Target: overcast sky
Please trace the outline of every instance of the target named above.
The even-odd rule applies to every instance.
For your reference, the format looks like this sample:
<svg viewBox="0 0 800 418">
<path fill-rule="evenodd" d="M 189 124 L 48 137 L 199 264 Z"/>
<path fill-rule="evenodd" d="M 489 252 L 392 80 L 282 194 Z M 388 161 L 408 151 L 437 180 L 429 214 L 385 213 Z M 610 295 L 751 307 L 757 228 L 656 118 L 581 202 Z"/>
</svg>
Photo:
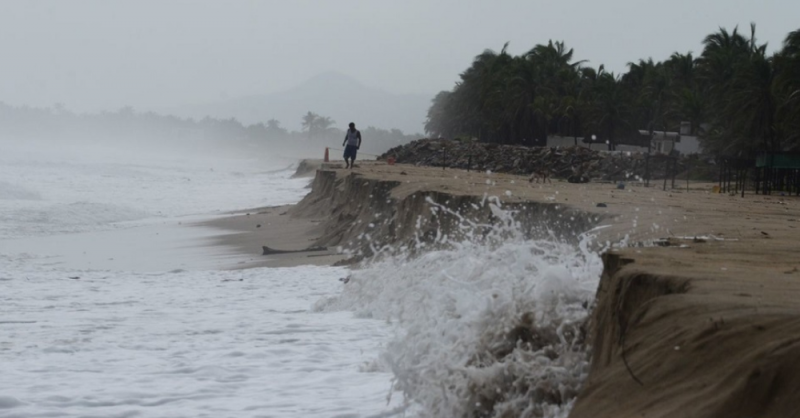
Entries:
<svg viewBox="0 0 800 418">
<path fill-rule="evenodd" d="M 76 110 L 116 109 L 127 103 L 141 109 L 211 101 L 287 89 L 321 72 L 333 70 L 352 76 L 367 85 L 390 92 L 432 94 L 450 88 L 476 55 L 488 48 L 498 50 L 509 40 L 511 53 L 518 54 L 550 39 L 562 40 L 575 49 L 575 57 L 622 72 L 627 62 L 643 58 L 666 59 L 673 51 L 701 51 L 701 39 L 721 26 L 749 31 L 749 22 L 757 23 L 757 39 L 778 48 L 789 31 L 800 29 L 800 0 L 654 0 L 578 0 L 395 0 L 155 1 L 67 1 L 1 0 L 0 5 L 0 100 L 9 104 L 50 105 L 59 101 Z"/>
</svg>

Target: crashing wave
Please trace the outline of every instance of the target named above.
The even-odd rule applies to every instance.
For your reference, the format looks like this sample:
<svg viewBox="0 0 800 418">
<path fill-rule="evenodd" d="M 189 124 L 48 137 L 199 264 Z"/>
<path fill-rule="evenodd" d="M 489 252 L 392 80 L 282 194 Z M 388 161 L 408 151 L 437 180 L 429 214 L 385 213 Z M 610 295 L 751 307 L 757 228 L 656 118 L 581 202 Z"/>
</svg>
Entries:
<svg viewBox="0 0 800 418">
<path fill-rule="evenodd" d="M 453 243 L 442 237 L 436 249 L 413 257 L 392 252 L 353 272 L 340 295 L 316 303 L 316 310 L 352 310 L 359 316 L 387 320 L 397 325 L 397 334 L 382 353 L 381 362 L 395 374 L 395 388 L 402 390 L 407 399 L 419 406 L 421 416 L 482 417 L 555 417 L 566 416 L 588 371 L 589 358 L 584 326 L 602 269 L 602 260 L 590 248 L 591 235 L 582 234 L 577 245 L 551 239 L 527 239 L 514 220 L 514 214 L 503 210 L 498 200 L 487 203 L 500 221 L 490 225 L 478 225 L 459 218 L 462 229 L 474 231 L 463 241 Z M 437 216 L 460 216 L 442 207 L 436 207 Z"/>
</svg>

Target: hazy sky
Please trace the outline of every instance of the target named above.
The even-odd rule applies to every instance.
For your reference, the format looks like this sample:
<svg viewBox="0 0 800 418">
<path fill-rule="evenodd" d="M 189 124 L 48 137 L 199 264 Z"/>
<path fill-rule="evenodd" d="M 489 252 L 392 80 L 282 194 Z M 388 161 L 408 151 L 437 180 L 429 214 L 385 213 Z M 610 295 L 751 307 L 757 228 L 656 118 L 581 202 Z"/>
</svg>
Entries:
<svg viewBox="0 0 800 418">
<path fill-rule="evenodd" d="M 789 31 L 800 29 L 800 0 L 660 0 L 581 0 L 494 0 L 401 0 L 149 1 L 0 0 L 0 101 L 12 104 L 51 105 L 59 101 L 76 110 L 116 109 L 127 103 L 139 109 L 209 101 L 287 89 L 319 73 L 334 70 L 350 75 L 367 85 L 395 93 L 435 93 L 452 87 L 460 72 L 468 67 L 474 56 L 489 48 L 498 50 L 509 40 L 511 53 L 518 54 L 550 39 L 562 40 L 575 49 L 575 57 L 620 72 L 627 62 L 643 58 L 665 59 L 674 51 L 701 51 L 701 39 L 721 26 L 749 31 L 749 22 L 757 22 L 757 39 L 777 48 Z"/>
</svg>

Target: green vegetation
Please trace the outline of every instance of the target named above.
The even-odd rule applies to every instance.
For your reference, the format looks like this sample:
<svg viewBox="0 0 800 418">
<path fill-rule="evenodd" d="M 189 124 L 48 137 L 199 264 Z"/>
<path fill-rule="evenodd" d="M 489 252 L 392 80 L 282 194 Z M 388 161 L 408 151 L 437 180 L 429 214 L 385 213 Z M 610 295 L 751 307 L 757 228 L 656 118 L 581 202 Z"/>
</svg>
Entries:
<svg viewBox="0 0 800 418">
<path fill-rule="evenodd" d="M 655 62 L 651 59 L 628 63 L 628 72 L 620 75 L 605 71 L 603 65 L 593 68 L 573 59 L 573 51 L 559 41 L 537 46 L 518 57 L 506 53 L 507 43 L 499 53 L 488 50 L 476 57 L 452 91 L 443 91 L 434 97 L 424 129 L 432 136 L 450 137 L 463 136 L 476 137 L 485 142 L 534 145 L 545 145 L 548 135 L 573 137 L 576 143 L 584 138 L 606 142 L 611 150 L 616 144 L 634 141 L 639 130 L 678 131 L 682 122 L 691 122 L 691 134 L 699 136 L 707 153 L 741 156 L 760 151 L 784 151 L 800 149 L 800 30 L 790 33 L 779 51 L 772 55 L 767 54 L 766 45 L 757 43 L 753 24 L 749 36 L 742 35 L 737 28 L 732 31 L 722 29 L 705 37 L 701 56 L 675 53 L 663 62 Z"/>
</svg>

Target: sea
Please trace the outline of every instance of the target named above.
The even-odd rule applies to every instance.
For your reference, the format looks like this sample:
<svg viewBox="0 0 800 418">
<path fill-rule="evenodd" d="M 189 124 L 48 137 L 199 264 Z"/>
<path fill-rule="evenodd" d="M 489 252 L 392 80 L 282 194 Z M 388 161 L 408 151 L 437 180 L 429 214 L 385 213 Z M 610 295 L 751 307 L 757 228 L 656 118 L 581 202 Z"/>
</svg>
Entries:
<svg viewBox="0 0 800 418">
<path fill-rule="evenodd" d="M 5 141 L 0 144 L 0 417 L 454 417 L 483 416 L 566 417 L 589 367 L 588 355 L 581 343 L 580 324 L 586 319 L 603 265 L 589 246 L 590 234 L 579 245 L 526 238 L 498 201 L 486 200 L 501 220 L 494 238 L 453 242 L 413 257 L 396 252 L 353 269 L 342 267 L 245 268 L 249 257 L 210 243 L 216 236 L 231 232 L 197 226 L 198 222 L 253 208 L 297 203 L 308 191 L 309 178 L 293 178 L 298 159 L 276 155 L 227 156 L 208 154 L 118 152 L 114 149 L 27 146 Z"/>
</svg>

